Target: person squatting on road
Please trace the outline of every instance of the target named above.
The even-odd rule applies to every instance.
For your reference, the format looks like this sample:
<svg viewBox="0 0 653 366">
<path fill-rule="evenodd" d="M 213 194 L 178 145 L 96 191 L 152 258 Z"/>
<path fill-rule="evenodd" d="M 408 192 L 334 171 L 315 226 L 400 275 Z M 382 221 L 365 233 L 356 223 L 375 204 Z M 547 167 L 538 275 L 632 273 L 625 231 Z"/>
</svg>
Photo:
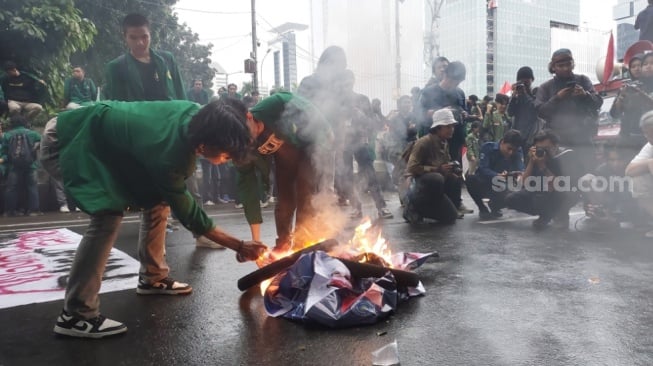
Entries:
<svg viewBox="0 0 653 366">
<path fill-rule="evenodd" d="M 142 295 L 173 295 L 190 293 L 192 289 L 190 285 L 176 281 L 170 277 L 165 255 L 166 219 L 171 208 L 183 226 L 196 235 L 204 235 L 211 240 L 237 252 L 239 257 L 250 260 L 256 259 L 267 249 L 263 244 L 256 242 L 244 242 L 220 230 L 197 204 L 186 188 L 185 179 L 195 171 L 196 157 L 201 156 L 216 164 L 241 156 L 252 139 L 245 124 L 246 110 L 240 101 L 227 100 L 214 102 L 200 109 L 198 105 L 189 101 L 145 102 L 105 102 L 63 113 L 47 123 L 41 146 L 41 157 L 44 168 L 57 179 L 63 179 L 65 188 L 80 209 L 90 215 L 90 223 L 78 247 L 67 284 L 63 309 L 56 322 L 54 333 L 77 337 L 99 338 L 125 332 L 126 324 L 106 318 L 100 314 L 98 295 L 105 266 L 126 209 L 142 209 L 138 246 L 138 256 L 141 264 L 137 292 Z"/>
<path fill-rule="evenodd" d="M 406 172 L 408 177 L 400 191 L 404 207 L 403 218 L 411 224 L 422 221 L 422 218 L 428 218 L 449 224 L 464 216 L 457 207 L 461 206 L 462 168 L 458 165 L 453 163 L 449 152 L 448 141 L 454 133 L 454 126 L 457 122 L 449 109 L 445 108 L 434 112 L 432 118 L 433 122 L 429 134 L 417 140 L 412 147 L 408 160 Z"/>
</svg>

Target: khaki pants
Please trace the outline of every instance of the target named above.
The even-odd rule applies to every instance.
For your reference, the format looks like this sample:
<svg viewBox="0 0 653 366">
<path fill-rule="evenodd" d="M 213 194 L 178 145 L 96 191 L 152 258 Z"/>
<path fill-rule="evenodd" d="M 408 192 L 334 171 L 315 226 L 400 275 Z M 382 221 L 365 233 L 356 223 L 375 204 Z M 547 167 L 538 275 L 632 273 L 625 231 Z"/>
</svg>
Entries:
<svg viewBox="0 0 653 366">
<path fill-rule="evenodd" d="M 31 122 L 38 114 L 42 112 L 43 108 L 40 104 L 29 102 L 21 102 L 10 100 L 8 102 L 9 115 L 14 115 L 24 113 Z"/>
</svg>

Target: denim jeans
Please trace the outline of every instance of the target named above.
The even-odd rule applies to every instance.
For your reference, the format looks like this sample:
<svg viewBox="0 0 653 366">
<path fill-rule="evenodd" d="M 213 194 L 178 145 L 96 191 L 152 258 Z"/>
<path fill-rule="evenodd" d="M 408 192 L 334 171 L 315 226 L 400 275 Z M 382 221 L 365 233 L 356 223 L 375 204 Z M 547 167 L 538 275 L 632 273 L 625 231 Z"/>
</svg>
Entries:
<svg viewBox="0 0 653 366">
<path fill-rule="evenodd" d="M 5 213 L 11 216 L 16 214 L 16 208 L 19 196 L 26 190 L 27 194 L 27 213 L 34 213 L 39 211 L 39 200 L 36 176 L 36 171 L 32 169 L 20 169 L 10 168 L 6 179 L 5 202 Z"/>
</svg>

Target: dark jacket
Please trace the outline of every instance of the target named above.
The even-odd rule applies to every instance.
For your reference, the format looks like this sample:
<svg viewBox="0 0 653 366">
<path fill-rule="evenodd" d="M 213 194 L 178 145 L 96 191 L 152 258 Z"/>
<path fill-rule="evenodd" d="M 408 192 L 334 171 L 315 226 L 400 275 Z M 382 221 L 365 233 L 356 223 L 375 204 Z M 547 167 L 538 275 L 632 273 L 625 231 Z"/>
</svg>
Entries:
<svg viewBox="0 0 653 366">
<path fill-rule="evenodd" d="M 598 111 L 603 102 L 602 98 L 596 93 L 589 78 L 583 75 L 572 75 L 573 80 L 584 88 L 587 94 L 576 98 L 569 96 L 561 98 L 555 94 L 565 88 L 570 79 L 563 79 L 555 77 L 547 81 L 540 86 L 537 93 L 535 104 L 539 117 L 545 120 L 547 128 L 551 129 L 558 134 L 563 145 L 573 146 L 590 143 L 592 138 L 596 135 L 598 128 Z"/>
<path fill-rule="evenodd" d="M 441 88 L 439 84 L 434 84 L 424 89 L 421 94 L 420 101 L 424 114 L 423 114 L 421 123 L 418 127 L 418 132 L 420 137 L 428 134 L 432 123 L 431 119 L 427 115 L 428 110 L 438 110 L 447 107 L 451 108 L 455 118 L 458 123 L 455 125 L 453 137 L 450 141 L 455 145 L 463 145 L 466 137 L 462 112 L 466 110 L 466 99 L 465 94 L 462 89 L 458 88 L 451 90 L 445 90 Z"/>
<path fill-rule="evenodd" d="M 476 171 L 476 175 L 489 179 L 499 174 L 504 171 L 509 172 L 520 171 L 524 171 L 523 154 L 520 147 L 511 157 L 507 159 L 501 154 L 499 142 L 487 142 L 482 145 L 480 152 L 480 160 L 479 167 Z"/>
<path fill-rule="evenodd" d="M 39 78 L 27 72 L 19 71 L 20 75 L 16 77 L 5 75 L 0 78 L 0 85 L 2 89 L 2 93 L 4 100 L 12 100 L 22 102 L 26 102 L 43 104 L 47 95 L 47 91 L 45 86 Z"/>
<path fill-rule="evenodd" d="M 106 99 L 124 101 L 143 101 L 145 98 L 143 86 L 138 68 L 137 61 L 129 52 L 111 61 L 107 64 L 105 69 L 106 75 L 106 86 L 104 91 Z M 185 92 L 179 70 L 173 55 L 165 51 L 158 51 L 150 50 L 151 62 L 154 62 L 157 74 L 164 78 L 167 97 L 167 100 L 186 100 Z"/>
<path fill-rule="evenodd" d="M 516 97 L 512 97 L 509 103 L 507 112 L 513 119 L 513 123 L 512 128 L 519 131 L 526 145 L 531 145 L 535 134 L 540 130 L 540 122 L 535 105 L 535 95 L 521 93 Z"/>
</svg>

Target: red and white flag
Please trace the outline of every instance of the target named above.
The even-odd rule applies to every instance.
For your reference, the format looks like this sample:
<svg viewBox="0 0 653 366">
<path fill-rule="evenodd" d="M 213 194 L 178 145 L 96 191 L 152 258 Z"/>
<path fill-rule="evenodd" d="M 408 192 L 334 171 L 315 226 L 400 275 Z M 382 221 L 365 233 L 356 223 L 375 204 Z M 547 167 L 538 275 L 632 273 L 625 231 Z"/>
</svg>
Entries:
<svg viewBox="0 0 653 366">
<path fill-rule="evenodd" d="M 505 81 L 502 87 L 499 92 L 501 94 L 503 94 L 508 95 L 510 91 L 511 93 L 512 87 L 512 85 L 507 81 Z"/>
<path fill-rule="evenodd" d="M 609 81 L 612 75 L 614 68 L 614 37 L 611 31 L 609 42 L 604 68 L 603 76 L 602 80 L 602 84 L 606 85 Z"/>
</svg>

